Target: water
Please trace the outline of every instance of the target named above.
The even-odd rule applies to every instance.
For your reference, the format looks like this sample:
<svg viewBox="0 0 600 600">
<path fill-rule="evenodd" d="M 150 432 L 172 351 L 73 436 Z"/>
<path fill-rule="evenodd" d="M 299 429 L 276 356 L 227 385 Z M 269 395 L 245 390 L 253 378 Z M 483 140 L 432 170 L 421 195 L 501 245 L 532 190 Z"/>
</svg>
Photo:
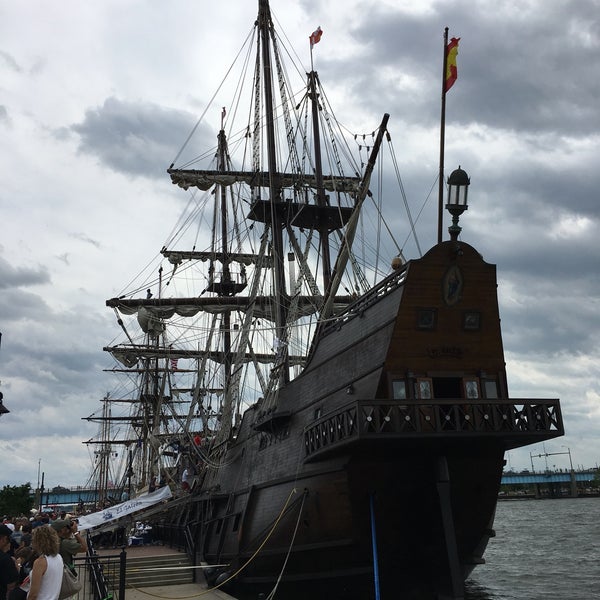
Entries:
<svg viewBox="0 0 600 600">
<path fill-rule="evenodd" d="M 492 539 L 485 554 L 486 564 L 476 568 L 467 584 L 466 600 L 585 600 L 600 599 L 600 498 L 574 499 L 499 501 L 495 521 L 496 538 Z"/>
</svg>

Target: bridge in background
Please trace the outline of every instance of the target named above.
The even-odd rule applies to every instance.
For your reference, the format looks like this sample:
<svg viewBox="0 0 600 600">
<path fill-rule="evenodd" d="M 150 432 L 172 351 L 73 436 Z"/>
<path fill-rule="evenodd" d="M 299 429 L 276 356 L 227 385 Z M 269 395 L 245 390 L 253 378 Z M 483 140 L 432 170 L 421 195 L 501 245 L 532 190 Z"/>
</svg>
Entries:
<svg viewBox="0 0 600 600">
<path fill-rule="evenodd" d="M 587 495 L 598 495 L 597 485 L 600 481 L 600 470 L 592 469 L 580 471 L 556 471 L 532 472 L 524 471 L 519 473 L 509 472 L 503 473 L 501 484 L 501 496 L 523 496 L 540 498 L 545 497 L 575 497 Z"/>
<path fill-rule="evenodd" d="M 564 471 L 556 472 L 552 471 L 541 473 L 535 473 L 523 472 L 519 473 L 505 472 L 502 477 L 502 485 L 529 484 L 560 483 L 570 483 L 574 475 L 575 482 L 585 482 L 590 483 L 596 478 L 600 478 L 600 473 L 595 470 L 587 471 Z"/>
<path fill-rule="evenodd" d="M 44 511 L 57 510 L 64 510 L 71 513 L 79 505 L 83 504 L 87 510 L 95 507 L 99 497 L 99 493 L 97 488 L 84 488 L 79 486 L 70 488 L 59 486 L 49 489 L 42 489 L 41 492 L 32 491 L 35 507 Z M 120 496 L 119 491 L 115 490 L 113 499 L 115 504 L 123 499 Z"/>
<path fill-rule="evenodd" d="M 596 494 L 600 493 L 596 487 L 600 481 L 600 470 L 590 469 L 577 471 L 513 472 L 503 472 L 501 483 L 501 496 L 550 497 L 579 496 L 590 495 L 589 490 L 595 488 Z M 85 488 L 79 487 L 67 488 L 59 486 L 48 490 L 43 490 L 41 499 L 35 502 L 36 508 L 72 511 L 82 502 L 88 510 L 95 505 L 99 496 L 97 488 Z M 114 503 L 124 500 L 120 496 L 118 490 L 114 490 Z"/>
</svg>

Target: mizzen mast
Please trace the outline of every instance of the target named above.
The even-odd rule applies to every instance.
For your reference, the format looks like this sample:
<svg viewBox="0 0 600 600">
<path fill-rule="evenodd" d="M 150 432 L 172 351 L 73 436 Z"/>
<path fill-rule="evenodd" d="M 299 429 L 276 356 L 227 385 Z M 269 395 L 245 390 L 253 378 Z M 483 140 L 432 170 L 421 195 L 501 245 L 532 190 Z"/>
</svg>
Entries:
<svg viewBox="0 0 600 600">
<path fill-rule="evenodd" d="M 316 81 L 317 79 L 317 74 L 314 70 L 309 73 L 309 96 L 311 101 L 315 159 L 316 197 L 317 207 L 323 207 L 327 206 L 327 198 L 325 194 L 323 175 L 320 138 L 319 117 L 318 97 Z M 323 279 L 323 289 L 328 290 L 331 280 L 331 263 L 329 241 L 328 237 L 329 233 L 328 227 L 325 221 L 319 220 L 317 226 L 320 238 Z"/>
</svg>

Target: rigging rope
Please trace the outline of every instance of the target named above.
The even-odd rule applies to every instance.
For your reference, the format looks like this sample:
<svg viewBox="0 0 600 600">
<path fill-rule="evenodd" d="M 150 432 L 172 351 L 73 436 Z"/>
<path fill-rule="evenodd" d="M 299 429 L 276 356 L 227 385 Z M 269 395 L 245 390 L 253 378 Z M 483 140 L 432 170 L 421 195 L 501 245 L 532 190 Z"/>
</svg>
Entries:
<svg viewBox="0 0 600 600">
<path fill-rule="evenodd" d="M 167 600 L 186 600 L 190 598 L 194 598 L 208 594 L 220 588 L 241 573 L 254 559 L 257 556 L 273 533 L 282 517 L 285 513 L 290 500 L 293 494 L 297 492 L 296 488 L 293 488 L 284 505 L 272 528 L 265 539 L 251 557 L 234 573 L 227 579 L 215 586 L 188 596 L 166 596 L 158 594 L 154 594 L 146 590 L 137 588 L 131 584 L 127 584 L 127 588 L 133 589 L 146 595 Z M 299 511 L 298 516 L 292 537 L 283 565 L 274 588 L 268 595 L 266 600 L 272 600 L 283 575 L 293 547 L 299 526 L 307 493 L 305 489 Z M 208 567 L 201 566 L 191 567 L 179 567 L 182 569 L 189 569 L 223 567 L 229 565 L 208 565 Z"/>
<path fill-rule="evenodd" d="M 276 519 L 271 529 L 263 541 L 257 549 L 243 565 L 236 571 L 234 573 L 219 584 L 208 590 L 198 595 L 203 595 L 221 587 L 236 577 L 255 559 L 275 531 L 279 523 L 286 511 L 293 494 L 297 493 L 296 487 L 292 489 L 282 509 Z"/>
<path fill-rule="evenodd" d="M 246 38 L 220 84 L 219 85 L 196 123 L 173 160 L 169 168 L 172 168 L 179 158 L 203 119 L 226 80 L 238 59 L 246 43 L 253 37 L 254 27 Z"/>
<path fill-rule="evenodd" d="M 408 203 L 406 195 L 400 174 L 398 165 L 393 147 L 390 136 L 388 136 L 389 145 L 392 151 L 391 154 L 394 167 L 398 183 L 400 187 L 401 194 L 405 207 L 406 212 L 410 223 L 411 229 L 420 257 L 422 256 L 422 253 L 418 239 L 415 228 L 415 224 L 414 224 Z"/>
<path fill-rule="evenodd" d="M 266 600 L 272 600 L 275 596 L 275 594 L 283 576 L 293 547 L 299 526 L 303 510 L 304 505 L 308 491 L 304 490 L 303 496 L 296 523 L 290 544 L 283 564 L 275 585 L 272 591 L 268 595 Z"/>
</svg>

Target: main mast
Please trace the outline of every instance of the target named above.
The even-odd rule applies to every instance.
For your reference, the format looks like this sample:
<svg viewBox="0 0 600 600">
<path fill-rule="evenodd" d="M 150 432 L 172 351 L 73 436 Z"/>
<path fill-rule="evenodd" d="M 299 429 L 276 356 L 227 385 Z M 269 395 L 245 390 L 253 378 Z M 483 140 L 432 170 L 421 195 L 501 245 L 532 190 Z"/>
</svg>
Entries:
<svg viewBox="0 0 600 600">
<path fill-rule="evenodd" d="M 282 225 L 278 208 L 281 203 L 281 189 L 278 178 L 276 156 L 273 91 L 273 73 L 271 61 L 270 42 L 270 36 L 272 29 L 271 15 L 268 0 L 259 0 L 259 13 L 258 24 L 261 43 L 262 57 L 262 67 L 266 133 L 268 170 L 269 178 L 269 195 L 272 236 L 273 270 L 274 276 L 275 316 L 276 346 L 285 344 L 287 340 L 286 328 L 288 301 L 285 279 L 284 256 Z M 279 382 L 283 385 L 289 381 L 289 364 L 287 358 L 287 352 L 283 351 L 284 358 L 279 373 Z"/>
</svg>

